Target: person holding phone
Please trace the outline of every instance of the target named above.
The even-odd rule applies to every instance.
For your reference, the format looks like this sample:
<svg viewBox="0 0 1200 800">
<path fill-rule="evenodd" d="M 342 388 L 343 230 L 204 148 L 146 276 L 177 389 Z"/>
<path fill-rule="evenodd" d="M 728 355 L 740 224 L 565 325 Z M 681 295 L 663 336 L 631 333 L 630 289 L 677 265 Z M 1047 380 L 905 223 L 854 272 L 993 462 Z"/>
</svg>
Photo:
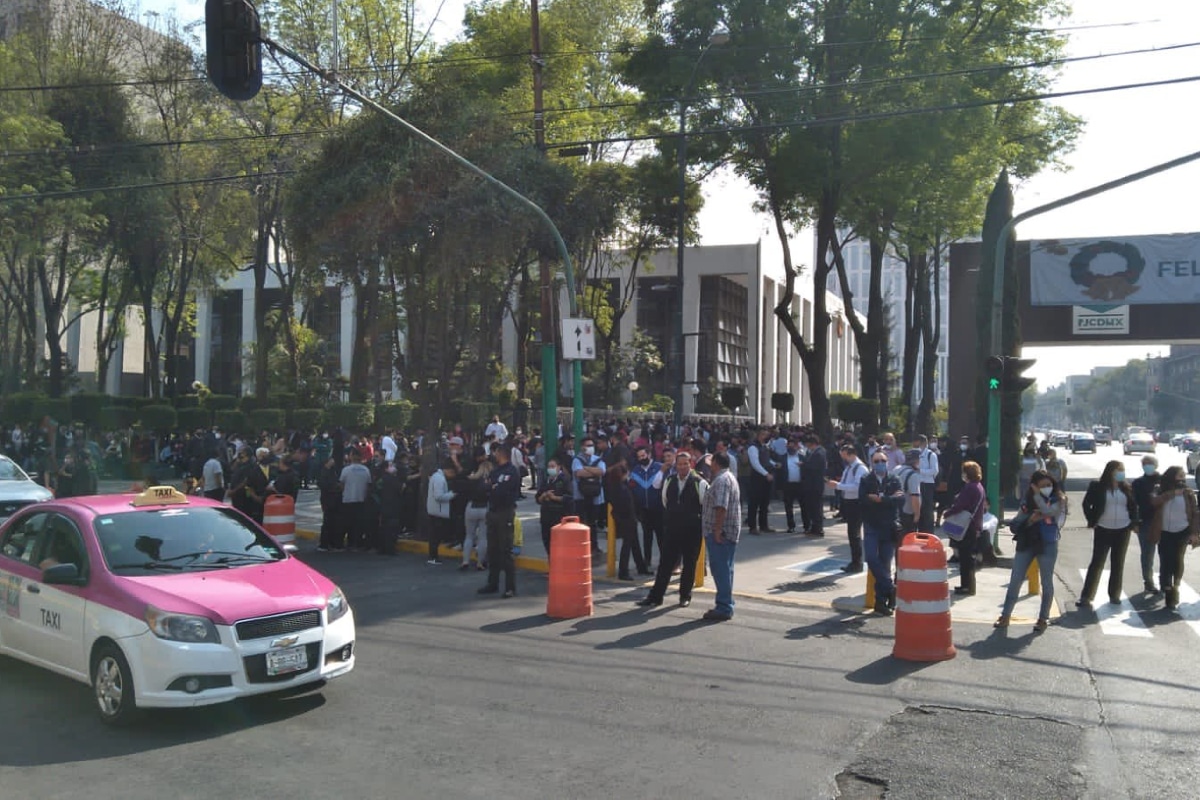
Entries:
<svg viewBox="0 0 1200 800">
<path fill-rule="evenodd" d="M 863 546 L 865 563 L 875 581 L 875 613 L 890 616 L 895 606 L 895 587 L 892 578 L 892 562 L 895 552 L 897 534 L 900 528 L 900 510 L 904 503 L 904 494 L 899 478 L 889 472 L 888 453 L 880 447 L 871 456 L 871 469 L 860 481 L 859 492 L 863 529 Z"/>
</svg>

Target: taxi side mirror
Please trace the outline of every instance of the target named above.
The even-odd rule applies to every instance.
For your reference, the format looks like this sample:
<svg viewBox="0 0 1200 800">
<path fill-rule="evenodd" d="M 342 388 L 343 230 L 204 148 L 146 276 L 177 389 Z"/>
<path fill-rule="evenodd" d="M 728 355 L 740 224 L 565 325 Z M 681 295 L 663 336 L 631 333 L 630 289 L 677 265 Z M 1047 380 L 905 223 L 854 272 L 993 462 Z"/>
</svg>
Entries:
<svg viewBox="0 0 1200 800">
<path fill-rule="evenodd" d="M 283 551 L 290 555 L 294 555 L 298 553 L 299 549 L 296 545 L 291 543 L 283 544 Z"/>
<path fill-rule="evenodd" d="M 42 572 L 42 583 L 49 585 L 63 585 L 82 586 L 85 582 L 79 571 L 78 565 L 72 563 L 52 565 Z"/>
</svg>

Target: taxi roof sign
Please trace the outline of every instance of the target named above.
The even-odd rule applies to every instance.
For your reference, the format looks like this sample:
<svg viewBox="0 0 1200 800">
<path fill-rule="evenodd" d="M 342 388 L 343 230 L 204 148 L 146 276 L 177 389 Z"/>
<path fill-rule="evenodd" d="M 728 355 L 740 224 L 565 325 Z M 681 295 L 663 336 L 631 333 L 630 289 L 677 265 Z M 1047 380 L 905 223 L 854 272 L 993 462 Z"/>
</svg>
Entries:
<svg viewBox="0 0 1200 800">
<path fill-rule="evenodd" d="M 172 486 L 150 486 L 132 499 L 131 506 L 136 507 L 155 505 L 189 504 L 188 496 Z"/>
</svg>

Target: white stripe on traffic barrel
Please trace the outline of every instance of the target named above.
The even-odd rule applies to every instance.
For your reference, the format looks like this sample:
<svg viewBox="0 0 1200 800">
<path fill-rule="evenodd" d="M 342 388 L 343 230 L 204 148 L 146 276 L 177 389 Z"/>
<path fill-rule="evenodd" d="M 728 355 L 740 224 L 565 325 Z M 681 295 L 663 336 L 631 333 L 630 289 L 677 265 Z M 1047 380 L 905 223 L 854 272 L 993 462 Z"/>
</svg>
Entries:
<svg viewBox="0 0 1200 800">
<path fill-rule="evenodd" d="M 930 614 L 949 613 L 951 606 L 949 596 L 943 600 L 906 601 L 901 599 L 897 599 L 896 611 L 914 614 Z"/>
</svg>

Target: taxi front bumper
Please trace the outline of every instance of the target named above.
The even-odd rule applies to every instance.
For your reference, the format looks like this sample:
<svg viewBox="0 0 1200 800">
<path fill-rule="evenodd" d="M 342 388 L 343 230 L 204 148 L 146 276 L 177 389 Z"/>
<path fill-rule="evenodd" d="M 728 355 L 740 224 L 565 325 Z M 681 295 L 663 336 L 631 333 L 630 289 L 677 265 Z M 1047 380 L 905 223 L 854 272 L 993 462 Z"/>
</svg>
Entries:
<svg viewBox="0 0 1200 800">
<path fill-rule="evenodd" d="M 284 635 L 242 640 L 237 635 L 235 626 L 217 626 L 221 641 L 217 644 L 191 644 L 162 639 L 150 632 L 118 640 L 133 676 L 137 706 L 174 708 L 210 705 L 244 697 L 282 691 L 338 677 L 352 671 L 355 661 L 355 624 L 352 610 L 346 614 L 332 623 Z"/>
</svg>

